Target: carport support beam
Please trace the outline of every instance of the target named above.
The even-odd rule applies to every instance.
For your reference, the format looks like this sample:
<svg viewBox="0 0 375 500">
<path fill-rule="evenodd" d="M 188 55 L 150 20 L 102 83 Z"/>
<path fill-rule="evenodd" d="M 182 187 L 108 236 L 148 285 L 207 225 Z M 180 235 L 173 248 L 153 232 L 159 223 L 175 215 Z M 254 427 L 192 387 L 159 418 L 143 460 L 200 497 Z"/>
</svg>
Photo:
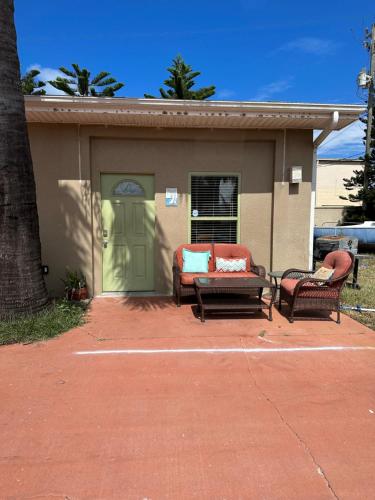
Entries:
<svg viewBox="0 0 375 500">
<path fill-rule="evenodd" d="M 313 269 L 313 261 L 314 239 L 314 222 L 315 216 L 316 194 L 317 161 L 317 149 L 330 134 L 337 127 L 339 119 L 339 112 L 335 110 L 332 114 L 331 119 L 328 125 L 316 138 L 313 142 L 312 176 L 311 183 L 311 197 L 310 220 L 309 248 L 309 269 Z"/>
</svg>

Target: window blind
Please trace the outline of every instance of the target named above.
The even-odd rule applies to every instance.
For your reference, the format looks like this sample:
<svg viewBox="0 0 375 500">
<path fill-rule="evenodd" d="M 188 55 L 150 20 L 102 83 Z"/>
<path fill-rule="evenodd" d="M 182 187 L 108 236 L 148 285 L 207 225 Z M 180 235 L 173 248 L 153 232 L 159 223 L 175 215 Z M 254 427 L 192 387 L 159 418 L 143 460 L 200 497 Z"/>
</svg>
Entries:
<svg viewBox="0 0 375 500">
<path fill-rule="evenodd" d="M 237 216 L 238 208 L 238 176 L 191 176 L 191 204 L 192 216 L 197 212 L 199 217 L 206 216 Z"/>
<path fill-rule="evenodd" d="M 233 175 L 191 175 L 191 243 L 237 243 L 238 208 L 239 176 Z"/>
<path fill-rule="evenodd" d="M 213 221 L 191 220 L 191 243 L 237 243 L 237 221 Z"/>
</svg>

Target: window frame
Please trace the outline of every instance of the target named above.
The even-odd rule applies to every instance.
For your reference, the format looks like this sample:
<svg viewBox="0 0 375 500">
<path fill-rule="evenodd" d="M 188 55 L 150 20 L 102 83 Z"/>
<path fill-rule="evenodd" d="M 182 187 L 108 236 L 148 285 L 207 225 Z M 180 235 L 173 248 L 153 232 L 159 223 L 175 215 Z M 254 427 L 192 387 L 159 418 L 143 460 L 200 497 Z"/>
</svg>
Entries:
<svg viewBox="0 0 375 500">
<path fill-rule="evenodd" d="M 220 220 L 229 221 L 237 220 L 236 229 L 236 242 L 237 244 L 241 242 L 240 226 L 241 204 L 241 175 L 239 172 L 217 171 L 213 171 L 205 172 L 199 171 L 201 172 L 189 172 L 188 181 L 188 243 L 191 244 L 191 224 L 192 220 L 203 220 L 215 221 L 213 220 L 222 221 Z M 238 178 L 238 188 L 237 211 L 237 216 L 214 216 L 192 217 L 191 210 L 191 199 L 192 177 L 197 176 L 207 177 L 212 176 L 212 177 L 223 176 L 223 177 L 230 176 Z"/>
</svg>

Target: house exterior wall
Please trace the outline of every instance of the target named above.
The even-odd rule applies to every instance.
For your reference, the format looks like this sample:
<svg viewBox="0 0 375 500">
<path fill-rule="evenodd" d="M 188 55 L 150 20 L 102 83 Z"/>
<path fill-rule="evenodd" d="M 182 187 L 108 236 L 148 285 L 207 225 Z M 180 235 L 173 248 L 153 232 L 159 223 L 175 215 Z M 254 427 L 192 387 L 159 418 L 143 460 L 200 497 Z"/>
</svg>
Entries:
<svg viewBox="0 0 375 500">
<path fill-rule="evenodd" d="M 153 174 L 155 179 L 156 226 L 155 254 L 155 290 L 160 293 L 171 293 L 171 272 L 173 251 L 180 244 L 188 240 L 188 208 L 189 174 L 193 172 L 231 172 L 240 174 L 240 241 L 249 247 L 256 263 L 266 265 L 266 270 L 308 265 L 312 154 L 312 132 L 307 130 L 276 131 L 136 128 L 47 124 L 29 124 L 29 131 L 37 188 L 37 196 L 40 222 L 43 262 L 51 268 L 46 282 L 51 294 L 61 294 L 63 286 L 61 280 L 68 265 L 72 269 L 80 269 L 85 273 L 91 293 L 98 294 L 102 291 L 101 261 L 102 249 L 100 177 L 103 173 Z M 303 182 L 297 186 L 288 184 L 288 167 L 298 164 L 303 166 Z M 179 207 L 165 207 L 165 187 L 177 187 L 179 195 Z"/>
<path fill-rule="evenodd" d="M 315 216 L 315 225 L 320 226 L 338 224 L 342 219 L 344 207 L 360 205 L 360 203 L 353 203 L 347 200 L 340 199 L 340 196 L 348 196 L 348 192 L 344 186 L 344 179 L 352 176 L 355 170 L 360 170 L 364 168 L 363 161 L 359 160 L 325 159 L 319 159 L 317 165 L 316 205 Z M 355 189 L 350 193 L 355 194 Z"/>
</svg>

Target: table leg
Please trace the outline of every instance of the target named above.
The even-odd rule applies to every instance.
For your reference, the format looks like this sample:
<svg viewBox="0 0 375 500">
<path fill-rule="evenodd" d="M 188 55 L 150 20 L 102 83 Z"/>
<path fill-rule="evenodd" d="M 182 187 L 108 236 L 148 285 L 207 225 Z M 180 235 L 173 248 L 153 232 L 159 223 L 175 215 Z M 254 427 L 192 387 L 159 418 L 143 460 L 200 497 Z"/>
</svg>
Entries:
<svg viewBox="0 0 375 500">
<path fill-rule="evenodd" d="M 196 287 L 197 303 L 201 319 L 201 322 L 205 322 L 204 311 L 204 306 L 202 300 L 201 294 L 199 288 Z"/>
<path fill-rule="evenodd" d="M 272 303 L 271 301 L 269 308 L 269 321 L 272 321 L 273 320 L 272 313 Z"/>
<path fill-rule="evenodd" d="M 358 275 L 359 263 L 359 259 L 355 259 L 353 273 L 353 278 L 352 287 L 356 289 L 359 289 L 360 287 L 358 283 Z"/>
<path fill-rule="evenodd" d="M 280 287 L 279 285 L 276 277 L 274 277 L 275 287 L 276 285 L 275 296 L 275 301 L 276 301 L 280 292 Z"/>
<path fill-rule="evenodd" d="M 258 293 L 258 297 L 260 301 L 262 300 L 263 290 L 263 288 L 259 288 Z M 261 312 L 262 310 L 262 308 L 260 308 L 259 307 L 258 312 Z"/>
<path fill-rule="evenodd" d="M 271 297 L 269 309 L 269 321 L 271 321 L 273 320 L 272 313 L 272 307 L 274 303 L 276 298 L 277 288 L 277 287 L 271 289 Z M 275 279 L 276 281 L 276 278 Z"/>
<path fill-rule="evenodd" d="M 202 323 L 205 322 L 204 308 L 202 306 L 200 312 L 201 317 L 201 321 Z"/>
</svg>

